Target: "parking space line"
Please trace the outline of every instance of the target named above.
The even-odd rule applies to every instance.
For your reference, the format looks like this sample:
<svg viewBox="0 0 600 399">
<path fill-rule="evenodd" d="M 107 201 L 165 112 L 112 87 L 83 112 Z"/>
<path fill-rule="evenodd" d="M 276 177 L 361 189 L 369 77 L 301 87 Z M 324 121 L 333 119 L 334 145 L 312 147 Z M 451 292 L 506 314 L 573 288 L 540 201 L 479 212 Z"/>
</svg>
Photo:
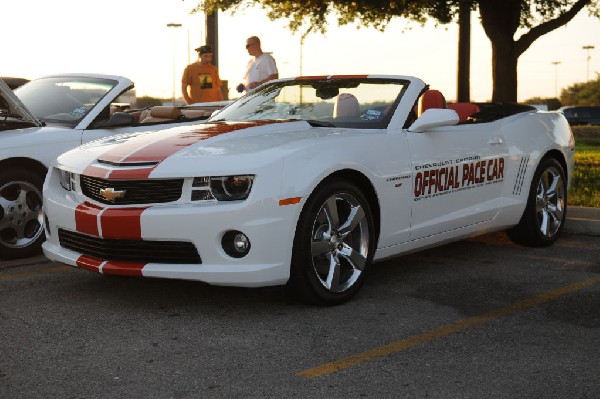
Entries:
<svg viewBox="0 0 600 399">
<path fill-rule="evenodd" d="M 8 274 L 0 274 L 0 280 L 7 280 L 21 277 L 26 276 L 31 276 L 40 275 L 48 273 L 58 272 L 73 269 L 73 267 L 64 265 L 55 266 L 34 271 L 29 271 L 19 272 Z"/>
<path fill-rule="evenodd" d="M 529 298 L 500 309 L 489 312 L 482 315 L 460 320 L 427 332 L 396 341 L 389 344 L 342 359 L 298 372 L 297 377 L 312 378 L 322 377 L 354 366 L 372 360 L 400 352 L 405 350 L 449 335 L 466 329 L 475 326 L 542 304 L 600 283 L 600 276 L 598 276 Z"/>
</svg>

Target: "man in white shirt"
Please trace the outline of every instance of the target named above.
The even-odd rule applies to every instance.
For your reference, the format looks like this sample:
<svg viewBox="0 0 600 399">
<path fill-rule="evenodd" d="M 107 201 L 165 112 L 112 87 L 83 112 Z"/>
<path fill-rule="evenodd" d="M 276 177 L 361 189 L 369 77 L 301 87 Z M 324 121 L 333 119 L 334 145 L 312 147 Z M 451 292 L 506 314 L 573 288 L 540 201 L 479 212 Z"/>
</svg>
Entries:
<svg viewBox="0 0 600 399">
<path fill-rule="evenodd" d="M 256 36 L 251 36 L 246 41 L 246 48 L 248 52 L 253 58 L 249 60 L 244 78 L 245 81 L 243 85 L 238 85 L 238 91 L 240 92 L 244 90 L 252 90 L 261 84 L 273 79 L 277 79 L 279 77 L 275 60 L 272 56 L 262 51 L 260 39 Z"/>
</svg>

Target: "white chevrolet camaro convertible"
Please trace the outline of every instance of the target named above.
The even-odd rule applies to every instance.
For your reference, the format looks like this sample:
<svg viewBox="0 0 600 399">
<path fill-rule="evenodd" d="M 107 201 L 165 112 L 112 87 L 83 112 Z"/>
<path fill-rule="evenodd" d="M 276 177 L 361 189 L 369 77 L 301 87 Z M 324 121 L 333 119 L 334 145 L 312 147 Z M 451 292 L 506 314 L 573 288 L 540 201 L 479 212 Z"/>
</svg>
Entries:
<svg viewBox="0 0 600 399">
<path fill-rule="evenodd" d="M 158 106 L 135 110 L 134 83 L 125 77 L 93 74 L 61 74 L 36 79 L 20 87 L 13 93 L 0 78 L 0 258 L 14 258 L 30 256 L 40 251 L 41 244 L 44 240 L 43 220 L 41 216 L 42 202 L 42 184 L 49 167 L 59 154 L 96 139 L 128 132 L 136 132 L 179 124 L 190 124 L 209 117 L 213 110 L 224 105 L 206 104 L 196 106 L 178 107 Z"/>
<path fill-rule="evenodd" d="M 515 242 L 531 246 L 550 246 L 560 234 L 565 219 L 568 187 L 573 167 L 574 139 L 564 115 L 515 104 L 447 104 L 442 94 L 415 77 L 366 75 L 305 77 L 272 81 L 242 97 L 203 124 L 172 128 L 152 133 L 124 135 L 85 145 L 60 156 L 44 183 L 46 242 L 42 245 L 46 256 L 52 260 L 103 274 L 197 280 L 216 285 L 251 286 L 284 285 L 291 296 L 310 303 L 331 305 L 345 302 L 359 291 L 373 262 L 413 251 L 488 232 L 506 229 Z"/>
</svg>

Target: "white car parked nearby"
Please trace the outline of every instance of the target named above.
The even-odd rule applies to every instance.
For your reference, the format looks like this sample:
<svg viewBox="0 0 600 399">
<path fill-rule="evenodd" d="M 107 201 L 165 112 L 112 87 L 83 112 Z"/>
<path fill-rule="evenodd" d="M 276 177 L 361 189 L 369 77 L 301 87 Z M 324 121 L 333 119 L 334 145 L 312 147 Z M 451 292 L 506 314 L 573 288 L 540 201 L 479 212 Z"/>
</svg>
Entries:
<svg viewBox="0 0 600 399">
<path fill-rule="evenodd" d="M 143 135 L 132 134 L 85 145 L 60 156 L 44 182 L 47 241 L 42 245 L 46 256 L 55 261 L 105 274 L 198 280 L 217 285 L 258 286 L 285 284 L 291 296 L 316 304 L 338 304 L 358 293 L 372 262 L 475 235 L 507 228 L 513 241 L 532 246 L 548 246 L 557 239 L 563 226 L 574 155 L 574 137 L 562 113 L 539 111 L 532 107 L 513 104 L 447 104 L 442 94 L 413 76 L 308 76 L 272 81 L 245 95 L 202 125 L 178 127 Z"/>
<path fill-rule="evenodd" d="M 205 119 L 216 109 L 222 108 L 224 103 L 184 107 L 170 107 L 162 106 L 136 110 L 121 100 L 135 87 L 130 80 L 120 76 L 79 74 L 63 74 L 50 76 L 34 80 L 20 87 L 13 93 L 0 78 L 0 258 L 13 258 L 29 256 L 39 252 L 44 238 L 41 213 L 42 205 L 42 184 L 48 168 L 58 155 L 80 145 L 103 137 L 132 132 L 142 132 L 148 130 L 150 125 L 154 131 L 164 126 L 192 124 Z"/>
</svg>

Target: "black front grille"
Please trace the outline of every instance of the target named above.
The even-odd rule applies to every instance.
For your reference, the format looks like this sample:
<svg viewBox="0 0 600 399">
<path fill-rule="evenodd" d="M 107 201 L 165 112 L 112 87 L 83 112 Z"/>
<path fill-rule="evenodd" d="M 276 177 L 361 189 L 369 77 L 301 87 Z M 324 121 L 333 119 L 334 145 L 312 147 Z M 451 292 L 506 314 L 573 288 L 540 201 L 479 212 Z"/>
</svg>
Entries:
<svg viewBox="0 0 600 399">
<path fill-rule="evenodd" d="M 92 177 L 81 175 L 80 181 L 83 194 L 88 197 L 105 204 L 125 205 L 161 203 L 176 201 L 180 198 L 182 193 L 183 179 L 156 179 L 134 180 L 112 180 Z M 101 194 L 101 190 L 111 188 L 116 192 L 124 192 L 123 197 L 110 200 Z"/>
<path fill-rule="evenodd" d="M 202 264 L 201 259 L 194 245 L 190 242 L 170 241 L 153 241 L 131 240 L 105 239 L 66 230 L 60 228 L 58 232 L 60 244 L 63 247 L 77 252 L 104 260 L 135 262 L 152 263 L 191 264 Z"/>
</svg>

